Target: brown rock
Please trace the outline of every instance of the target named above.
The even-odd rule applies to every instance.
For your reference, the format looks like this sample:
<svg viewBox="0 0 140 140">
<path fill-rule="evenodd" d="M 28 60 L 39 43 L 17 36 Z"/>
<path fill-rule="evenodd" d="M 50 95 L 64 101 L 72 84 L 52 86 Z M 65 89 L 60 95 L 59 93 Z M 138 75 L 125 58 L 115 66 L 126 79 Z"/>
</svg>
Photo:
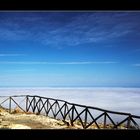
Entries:
<svg viewBox="0 0 140 140">
<path fill-rule="evenodd" d="M 22 111 L 19 107 L 16 107 L 12 112 L 12 114 L 19 113 L 23 113 L 23 109 Z"/>
</svg>

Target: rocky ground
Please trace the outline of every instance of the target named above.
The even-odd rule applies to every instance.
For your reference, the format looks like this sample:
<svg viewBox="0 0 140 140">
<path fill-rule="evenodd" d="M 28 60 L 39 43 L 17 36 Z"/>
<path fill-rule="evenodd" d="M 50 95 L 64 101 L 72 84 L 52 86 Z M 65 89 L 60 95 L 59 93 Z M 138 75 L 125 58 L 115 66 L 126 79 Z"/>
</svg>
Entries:
<svg viewBox="0 0 140 140">
<path fill-rule="evenodd" d="M 67 124 L 70 124 L 62 121 L 63 120 L 58 120 L 48 117 L 42 115 L 38 115 L 28 112 L 29 113 L 25 113 L 18 108 L 14 109 L 11 114 L 6 109 L 0 108 L 0 129 L 82 129 L 82 127 L 77 120 L 76 122 L 75 120 L 73 127 Z M 94 123 L 93 125 L 88 128 L 90 129 L 98 129 L 96 125 Z M 103 128 L 103 124 L 97 124 L 102 128 Z M 112 126 L 110 125 L 108 125 L 107 128 L 111 129 Z M 127 129 L 123 126 L 122 125 L 120 129 Z"/>
<path fill-rule="evenodd" d="M 15 112 L 14 112 L 11 114 L 7 111 L 3 109 L 0 109 L 0 128 L 3 129 L 53 129 L 53 128 L 57 129 L 61 129 L 69 127 L 62 121 L 60 120 L 55 120 L 55 119 L 40 115 L 33 114 L 31 113 Z"/>
</svg>

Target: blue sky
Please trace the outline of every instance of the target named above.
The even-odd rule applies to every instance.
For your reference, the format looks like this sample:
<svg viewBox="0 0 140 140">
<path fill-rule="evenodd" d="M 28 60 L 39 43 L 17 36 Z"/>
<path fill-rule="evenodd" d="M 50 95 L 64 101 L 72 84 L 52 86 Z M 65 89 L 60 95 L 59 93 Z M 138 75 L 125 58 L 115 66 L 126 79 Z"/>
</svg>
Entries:
<svg viewBox="0 0 140 140">
<path fill-rule="evenodd" d="M 140 87 L 140 12 L 112 12 L 106 11 L 98 12 L 94 11 L 88 12 L 85 11 L 81 12 L 63 12 L 59 11 L 51 12 L 27 12 L 23 11 L 15 12 L 0 12 L 0 82 L 0 86 L 85 86 L 126 86 L 131 87 L 136 86 Z"/>
</svg>

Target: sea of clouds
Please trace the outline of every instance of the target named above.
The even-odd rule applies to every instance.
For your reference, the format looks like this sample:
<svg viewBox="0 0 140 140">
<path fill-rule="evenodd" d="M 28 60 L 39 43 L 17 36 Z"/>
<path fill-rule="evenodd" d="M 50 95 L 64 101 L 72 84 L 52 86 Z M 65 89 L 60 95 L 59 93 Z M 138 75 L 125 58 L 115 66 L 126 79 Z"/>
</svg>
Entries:
<svg viewBox="0 0 140 140">
<path fill-rule="evenodd" d="M 0 88 L 0 96 L 19 95 L 36 95 L 53 98 L 64 100 L 69 102 L 74 103 L 91 106 L 97 107 L 109 110 L 122 112 L 126 112 L 130 113 L 134 115 L 139 115 L 140 117 L 140 88 L 107 88 L 101 87 L 95 88 L 55 88 L 37 87 L 39 88 L 31 87 L 22 87 L 14 88 L 16 87 L 12 88 Z"/>
</svg>

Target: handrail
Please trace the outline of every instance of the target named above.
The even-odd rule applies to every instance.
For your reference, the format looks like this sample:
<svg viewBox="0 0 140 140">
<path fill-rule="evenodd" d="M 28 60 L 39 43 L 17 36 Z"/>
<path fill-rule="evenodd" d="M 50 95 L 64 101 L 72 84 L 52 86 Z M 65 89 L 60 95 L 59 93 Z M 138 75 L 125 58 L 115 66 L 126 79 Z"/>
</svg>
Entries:
<svg viewBox="0 0 140 140">
<path fill-rule="evenodd" d="M 52 110 L 52 114 L 55 119 L 60 113 L 62 117 L 61 119 L 65 121 L 67 117 L 70 121 L 70 123 L 73 127 L 75 121 L 78 120 L 79 120 L 83 128 L 85 129 L 90 128 L 93 124 L 97 125 L 95 126 L 100 129 L 100 127 L 97 121 L 102 117 L 104 117 L 103 126 L 103 128 L 107 128 L 107 117 L 110 121 L 113 129 L 119 129 L 119 128 L 122 124 L 127 123 L 125 126 L 126 128 L 131 129 L 131 128 L 140 129 L 138 124 L 135 120 L 135 119 L 139 119 L 140 122 L 140 116 L 136 115 L 132 115 L 131 113 L 121 112 L 114 111 L 102 109 L 101 108 L 77 104 L 68 102 L 63 100 L 51 98 L 43 97 L 36 95 L 14 95 L 12 96 L 0 96 L 0 98 L 7 97 L 7 99 L 6 99 L 0 103 L 0 105 L 1 107 L 4 102 L 8 102 L 9 106 L 9 111 L 11 114 L 12 104 L 13 103 L 25 112 L 31 111 L 34 113 L 38 113 L 38 114 L 42 113 L 43 108 L 47 116 L 49 116 L 49 114 Z M 122 115 L 126 116 L 125 119 L 121 120 L 121 121 L 116 123 L 113 119 L 109 114 Z M 20 106 L 18 102 L 14 99 L 19 97 L 25 97 L 25 107 Z M 95 117 L 90 111 L 90 110 L 99 111 L 102 113 L 97 116 Z M 81 107 L 82 109 L 82 111 L 78 112 L 77 107 Z M 89 115 L 92 120 L 91 122 L 88 121 L 88 117 Z M 133 126 L 132 127 L 132 122 L 135 125 Z M 82 119 L 82 115 L 84 115 L 83 117 Z M 42 101 L 46 100 L 45 101 L 45 102 Z M 52 102 L 53 100 L 53 104 Z"/>
<path fill-rule="evenodd" d="M 114 114 L 123 115 L 121 114 L 126 115 L 132 115 L 130 113 L 120 112 L 108 110 L 103 109 L 96 107 L 89 106 L 83 105 L 72 103 L 62 100 L 53 98 L 41 97 L 42 98 L 46 99 L 55 100 L 62 102 L 64 102 L 68 104 L 77 106 L 82 107 L 86 107 L 90 109 L 95 109 L 101 111 L 102 111 Z M 39 97 L 41 96 L 33 95 L 35 96 L 27 95 L 29 97 L 36 97 L 41 98 Z M 138 117 L 140 117 L 140 116 L 133 115 L 133 116 Z"/>
</svg>

